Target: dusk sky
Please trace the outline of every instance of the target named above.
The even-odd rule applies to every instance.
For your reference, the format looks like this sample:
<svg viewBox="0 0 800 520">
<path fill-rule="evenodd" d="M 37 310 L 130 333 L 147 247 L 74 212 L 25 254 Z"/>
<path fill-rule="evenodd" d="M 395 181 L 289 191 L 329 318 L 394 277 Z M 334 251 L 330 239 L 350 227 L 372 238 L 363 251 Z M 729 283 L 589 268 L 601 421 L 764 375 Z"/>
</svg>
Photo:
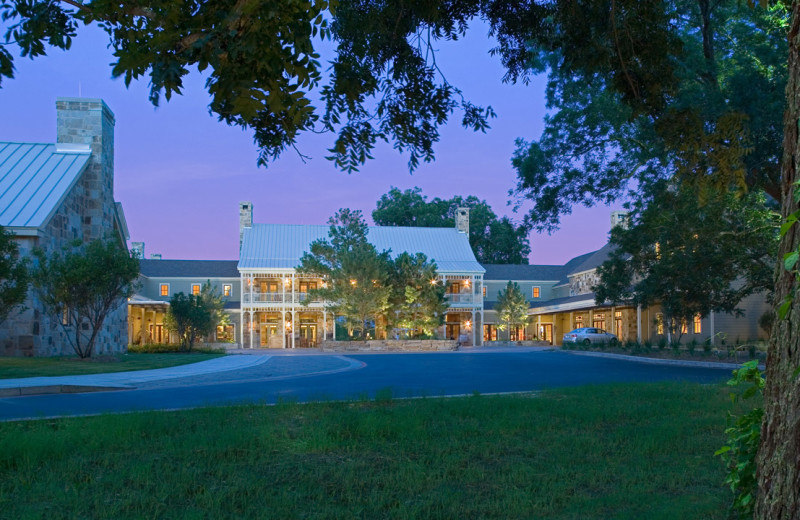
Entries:
<svg viewBox="0 0 800 520">
<path fill-rule="evenodd" d="M 449 82 L 462 89 L 466 97 L 476 104 L 491 105 L 497 114 L 486 135 L 461 128 L 459 113 L 442 131 L 435 162 L 421 165 L 412 175 L 408 173 L 407 158 L 385 144 L 376 151 L 375 158 L 354 174 L 341 173 L 325 157 L 334 140 L 334 135 L 304 135 L 297 146 L 302 153 L 312 158 L 305 163 L 291 150 L 264 169 L 256 166 L 257 151 L 250 132 L 228 127 L 209 114 L 203 76 L 195 72 L 186 79 L 184 94 L 155 108 L 149 103 L 147 78 L 125 87 L 123 79 L 111 79 L 112 52 L 107 47 L 107 35 L 96 28 L 81 29 L 70 51 L 51 50 L 49 56 L 32 60 L 16 58 L 16 79 L 4 80 L 0 95 L 0 141 L 55 142 L 56 97 L 102 98 L 115 114 L 115 196 L 124 206 L 132 241 L 145 241 L 147 258 L 155 252 L 172 259 L 238 259 L 238 202 L 253 201 L 255 223 L 323 224 L 342 206 L 362 210 L 368 221 L 378 199 L 393 186 L 403 189 L 419 186 L 429 198 L 475 195 L 486 200 L 497 214 L 521 220 L 507 204 L 517 178 L 510 162 L 516 138 L 539 138 L 545 113 L 543 76 L 527 86 L 502 84 L 503 69 L 498 59 L 487 54 L 494 42 L 487 38 L 488 27 L 476 22 L 466 38 L 455 42 L 441 42 L 437 59 Z M 531 234 L 531 263 L 560 264 L 575 256 L 601 247 L 607 241 L 611 208 L 603 206 L 590 209 L 577 208 L 562 220 L 561 229 L 552 235 Z"/>
</svg>

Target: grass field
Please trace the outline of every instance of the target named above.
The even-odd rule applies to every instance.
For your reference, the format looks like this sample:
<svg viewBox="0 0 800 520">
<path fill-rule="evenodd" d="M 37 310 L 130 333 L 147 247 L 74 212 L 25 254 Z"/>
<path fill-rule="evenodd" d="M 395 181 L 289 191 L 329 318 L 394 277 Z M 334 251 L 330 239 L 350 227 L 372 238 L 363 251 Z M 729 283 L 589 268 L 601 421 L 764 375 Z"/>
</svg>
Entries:
<svg viewBox="0 0 800 520">
<path fill-rule="evenodd" d="M 161 368 L 198 362 L 217 357 L 220 354 L 202 354 L 198 353 L 184 354 L 174 354 L 125 354 L 114 356 L 105 356 L 97 358 L 81 359 L 73 357 L 39 358 L 14 358 L 0 357 L 0 379 L 4 379 L 47 376 L 78 375 L 143 370 Z"/>
<path fill-rule="evenodd" d="M 487 518 L 651 519 L 726 518 L 729 491 L 722 487 L 723 465 L 712 453 L 723 443 L 728 388 L 690 384 L 627 384 L 546 391 L 534 396 L 479 396 L 450 399 L 393 400 L 386 391 L 377 401 L 217 408 L 0 424 L 0 518 L 329 518 L 458 519 Z"/>
</svg>

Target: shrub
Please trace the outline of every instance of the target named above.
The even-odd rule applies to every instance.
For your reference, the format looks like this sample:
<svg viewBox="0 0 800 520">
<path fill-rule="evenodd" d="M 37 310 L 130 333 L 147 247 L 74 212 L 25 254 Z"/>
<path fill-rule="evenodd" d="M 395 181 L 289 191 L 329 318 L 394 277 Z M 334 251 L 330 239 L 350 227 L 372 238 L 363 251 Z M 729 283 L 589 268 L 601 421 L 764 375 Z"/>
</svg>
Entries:
<svg viewBox="0 0 800 520">
<path fill-rule="evenodd" d="M 681 348 L 681 344 L 677 341 L 672 341 L 670 344 L 670 349 L 671 347 L 674 356 L 678 356 L 680 353 Z"/>
<path fill-rule="evenodd" d="M 687 349 L 690 355 L 694 356 L 697 347 L 697 343 L 696 339 L 693 338 L 687 345 Z"/>
<path fill-rule="evenodd" d="M 626 350 L 634 351 L 638 350 L 638 344 L 632 340 L 628 340 L 623 344 L 622 348 Z"/>
<path fill-rule="evenodd" d="M 644 350 L 647 351 L 651 350 L 653 346 L 653 343 L 649 339 L 644 341 L 643 346 Z"/>
<path fill-rule="evenodd" d="M 137 354 L 184 353 L 187 353 L 181 349 L 181 344 L 157 344 L 134 345 L 128 345 L 128 353 Z M 211 354 L 225 354 L 226 352 L 224 348 L 201 347 L 197 347 L 192 350 L 192 352 Z"/>
<path fill-rule="evenodd" d="M 714 453 L 720 456 L 726 465 L 728 471 L 725 482 L 734 494 L 730 512 L 736 513 L 742 518 L 752 518 L 757 488 L 755 459 L 760 439 L 760 429 L 763 416 L 763 408 L 755 407 L 739 417 L 728 413 L 728 427 L 725 431 L 728 443 Z M 746 363 L 739 369 L 733 371 L 733 378 L 726 383 L 733 388 L 748 385 L 742 393 L 731 393 L 731 399 L 735 403 L 763 394 L 764 379 L 758 368 L 757 361 L 751 361 Z"/>
<path fill-rule="evenodd" d="M 711 352 L 711 344 L 708 340 L 703 343 L 703 351 L 705 355 L 709 355 Z"/>
<path fill-rule="evenodd" d="M 658 346 L 659 350 L 662 350 L 666 348 L 668 344 L 666 337 L 661 337 L 658 342 Z"/>
</svg>

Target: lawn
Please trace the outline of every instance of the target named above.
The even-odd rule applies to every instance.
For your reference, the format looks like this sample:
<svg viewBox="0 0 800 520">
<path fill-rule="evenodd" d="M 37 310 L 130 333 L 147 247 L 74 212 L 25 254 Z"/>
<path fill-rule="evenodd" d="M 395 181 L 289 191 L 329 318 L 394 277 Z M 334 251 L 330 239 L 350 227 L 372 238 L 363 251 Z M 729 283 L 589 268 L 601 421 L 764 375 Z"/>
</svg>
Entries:
<svg viewBox="0 0 800 520">
<path fill-rule="evenodd" d="M 33 358 L 14 358 L 0 357 L 0 379 L 22 378 L 29 377 L 76 375 L 144 370 L 162 368 L 198 362 L 218 357 L 221 354 L 203 354 L 199 353 L 181 354 L 171 353 L 167 354 L 123 354 L 115 356 L 104 356 L 96 358 L 82 359 L 75 357 Z"/>
<path fill-rule="evenodd" d="M 724 385 L 666 384 L 609 385 L 547 391 L 534 396 L 478 396 L 448 399 L 395 400 L 387 392 L 377 401 L 208 408 L 177 412 L 159 412 L 0 424 L 0 516 L 11 518 L 389 518 L 398 519 L 523 518 L 626 519 L 726 518 L 729 491 L 723 487 L 724 466 L 712 453 L 722 444 L 729 390 Z"/>
</svg>

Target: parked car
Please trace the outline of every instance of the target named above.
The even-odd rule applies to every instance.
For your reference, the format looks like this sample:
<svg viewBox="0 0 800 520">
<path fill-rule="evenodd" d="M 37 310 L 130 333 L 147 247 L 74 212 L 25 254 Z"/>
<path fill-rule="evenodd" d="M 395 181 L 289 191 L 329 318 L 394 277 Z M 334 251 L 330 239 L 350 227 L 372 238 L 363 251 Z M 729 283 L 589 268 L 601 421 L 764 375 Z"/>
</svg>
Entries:
<svg viewBox="0 0 800 520">
<path fill-rule="evenodd" d="M 573 330 L 563 335 L 563 343 L 572 343 L 577 344 L 582 343 L 588 345 L 592 343 L 604 343 L 615 344 L 619 341 L 616 335 L 607 332 L 601 329 L 589 327 L 585 327 Z"/>
</svg>

